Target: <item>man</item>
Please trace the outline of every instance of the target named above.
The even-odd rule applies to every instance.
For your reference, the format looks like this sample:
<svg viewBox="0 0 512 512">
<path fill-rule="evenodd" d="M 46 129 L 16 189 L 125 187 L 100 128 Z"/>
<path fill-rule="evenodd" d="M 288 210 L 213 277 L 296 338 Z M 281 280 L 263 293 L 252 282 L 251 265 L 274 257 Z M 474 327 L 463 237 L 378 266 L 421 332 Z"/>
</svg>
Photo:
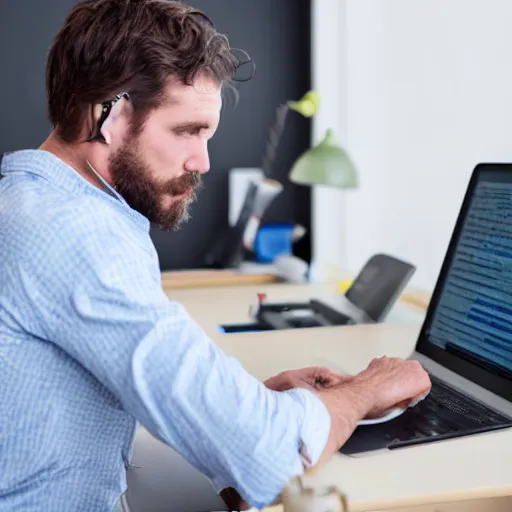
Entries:
<svg viewBox="0 0 512 512">
<path fill-rule="evenodd" d="M 431 388 L 427 374 L 415 363 L 386 358 L 375 360 L 356 377 L 343 377 L 320 367 L 288 372 L 261 383 L 245 372 L 241 365 L 218 349 L 180 305 L 168 299 L 162 289 L 157 255 L 148 234 L 150 221 L 171 230 L 187 219 L 187 209 L 209 165 L 207 143 L 218 127 L 223 87 L 231 80 L 237 66 L 225 38 L 217 33 L 203 14 L 183 4 L 164 0 L 88 0 L 73 8 L 48 55 L 47 84 L 49 112 L 54 131 L 39 149 L 13 152 L 2 158 L 0 189 L 0 510 L 99 512 L 115 510 L 124 487 L 137 421 L 203 471 L 219 492 L 240 497 L 251 506 L 263 507 L 277 500 L 284 485 L 293 476 L 325 462 L 347 440 L 361 417 L 380 414 L 397 403 L 411 401 Z"/>
</svg>

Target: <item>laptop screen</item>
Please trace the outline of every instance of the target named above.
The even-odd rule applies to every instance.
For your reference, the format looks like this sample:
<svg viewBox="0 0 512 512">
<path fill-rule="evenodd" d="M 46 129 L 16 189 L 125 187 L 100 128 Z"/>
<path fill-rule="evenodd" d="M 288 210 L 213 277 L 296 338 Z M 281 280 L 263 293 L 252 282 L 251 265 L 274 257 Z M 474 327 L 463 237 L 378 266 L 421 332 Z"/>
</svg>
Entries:
<svg viewBox="0 0 512 512">
<path fill-rule="evenodd" d="M 495 165 L 485 164 L 477 167 L 474 172 L 465 197 L 418 343 L 417 350 L 488 389 L 507 398 L 511 398 L 512 378 L 512 165 L 499 164 Z"/>
</svg>

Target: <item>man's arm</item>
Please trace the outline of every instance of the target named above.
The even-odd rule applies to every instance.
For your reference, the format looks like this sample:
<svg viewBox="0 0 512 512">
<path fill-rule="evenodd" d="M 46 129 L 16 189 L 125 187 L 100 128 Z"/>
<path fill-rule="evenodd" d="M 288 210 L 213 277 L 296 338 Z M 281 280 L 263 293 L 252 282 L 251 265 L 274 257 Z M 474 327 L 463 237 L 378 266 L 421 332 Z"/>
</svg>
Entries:
<svg viewBox="0 0 512 512">
<path fill-rule="evenodd" d="M 428 375 L 417 361 L 404 361 L 400 359 L 383 357 L 372 361 L 366 369 L 354 377 L 344 378 L 337 377 L 339 383 L 327 386 L 326 388 L 318 387 L 315 391 L 325 404 L 331 416 L 331 427 L 328 438 L 323 451 L 316 463 L 312 464 L 306 471 L 317 470 L 330 460 L 333 455 L 339 451 L 355 430 L 358 421 L 366 417 L 379 417 L 385 414 L 389 408 L 398 406 L 405 407 L 410 403 L 418 400 L 425 396 L 430 391 L 431 383 Z M 222 495 L 231 510 L 245 510 L 249 507 L 241 498 L 235 489 L 227 489 Z"/>
<path fill-rule="evenodd" d="M 322 465 L 345 444 L 355 429 L 359 420 L 368 417 L 381 417 L 390 409 L 394 407 L 406 407 L 411 403 L 421 399 L 427 395 L 431 388 L 431 382 L 429 377 L 418 361 L 385 357 L 372 360 L 368 367 L 349 381 L 327 389 L 318 391 L 319 396 L 325 404 L 330 413 L 331 419 L 331 430 L 324 450 L 315 467 Z"/>
<path fill-rule="evenodd" d="M 74 237 L 63 232 L 56 241 L 47 240 L 45 267 L 26 274 L 33 301 L 34 317 L 41 326 L 39 336 L 58 346 L 92 374 L 122 402 L 123 406 L 153 434 L 174 448 L 212 481 L 217 490 L 234 487 L 251 506 L 262 507 L 275 500 L 288 480 L 303 471 L 299 450 L 303 441 L 314 464 L 318 460 L 329 434 L 330 416 L 323 402 L 306 389 L 293 389 L 283 392 L 272 391 L 245 371 L 241 364 L 221 351 L 189 316 L 182 306 L 170 300 L 162 291 L 159 270 L 153 259 L 126 235 L 108 234 L 117 241 L 98 240 L 92 229 L 90 236 Z"/>
<path fill-rule="evenodd" d="M 140 232 L 131 232 L 128 223 L 118 223 L 100 211 L 96 220 L 92 214 L 79 221 L 60 216 L 51 227 L 40 234 L 46 238 L 33 243 L 41 249 L 37 261 L 44 262 L 41 266 L 22 269 L 27 300 L 32 300 L 32 323 L 36 335 L 58 346 L 92 374 L 121 401 L 124 407 L 152 433 L 174 448 L 187 460 L 211 479 L 217 490 L 233 487 L 252 506 L 263 507 L 275 500 L 289 480 L 304 471 L 300 448 L 312 467 L 329 457 L 363 414 L 364 406 L 348 412 L 356 401 L 350 396 L 331 394 L 325 396 L 306 389 L 291 389 L 281 392 L 271 390 L 246 372 L 239 362 L 223 353 L 189 316 L 182 306 L 170 300 L 163 292 L 156 254 Z M 366 394 L 373 384 L 371 379 L 362 388 Z"/>
<path fill-rule="evenodd" d="M 330 460 L 331 458 L 348 439 L 354 430 L 358 421 L 367 415 L 371 408 L 371 401 L 369 395 L 366 391 L 351 387 L 347 384 L 324 390 L 318 391 L 331 415 L 331 426 L 327 441 L 320 456 L 314 464 L 310 464 L 305 467 L 306 472 L 318 469 Z M 251 507 L 245 502 L 234 487 L 222 490 L 221 495 L 230 510 L 246 510 Z M 281 502 L 279 496 L 273 504 Z"/>
</svg>

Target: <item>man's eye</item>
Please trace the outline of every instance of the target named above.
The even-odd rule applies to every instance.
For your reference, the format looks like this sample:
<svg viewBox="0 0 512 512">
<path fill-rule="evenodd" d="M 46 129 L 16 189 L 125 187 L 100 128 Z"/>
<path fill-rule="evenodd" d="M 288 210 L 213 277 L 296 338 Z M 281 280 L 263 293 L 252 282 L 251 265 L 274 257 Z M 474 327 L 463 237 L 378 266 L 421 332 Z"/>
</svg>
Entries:
<svg viewBox="0 0 512 512">
<path fill-rule="evenodd" d="M 174 129 L 174 131 L 177 135 L 184 136 L 196 136 L 200 135 L 200 134 L 203 129 L 203 127 L 199 126 L 195 127 L 191 126 L 189 127 Z"/>
</svg>

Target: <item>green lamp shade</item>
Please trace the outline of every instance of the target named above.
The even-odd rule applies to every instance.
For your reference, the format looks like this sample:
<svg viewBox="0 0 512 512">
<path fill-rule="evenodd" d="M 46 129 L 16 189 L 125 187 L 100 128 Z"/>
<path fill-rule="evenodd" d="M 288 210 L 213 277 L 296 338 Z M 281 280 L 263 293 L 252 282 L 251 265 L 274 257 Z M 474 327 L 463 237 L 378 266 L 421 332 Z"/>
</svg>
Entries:
<svg viewBox="0 0 512 512">
<path fill-rule="evenodd" d="M 300 156 L 293 166 L 289 176 L 290 180 L 296 184 L 307 185 L 324 185 L 350 189 L 358 186 L 357 172 L 353 163 L 347 153 L 337 144 L 333 131 L 328 129 L 324 138 L 318 145 L 308 150 Z"/>
</svg>

